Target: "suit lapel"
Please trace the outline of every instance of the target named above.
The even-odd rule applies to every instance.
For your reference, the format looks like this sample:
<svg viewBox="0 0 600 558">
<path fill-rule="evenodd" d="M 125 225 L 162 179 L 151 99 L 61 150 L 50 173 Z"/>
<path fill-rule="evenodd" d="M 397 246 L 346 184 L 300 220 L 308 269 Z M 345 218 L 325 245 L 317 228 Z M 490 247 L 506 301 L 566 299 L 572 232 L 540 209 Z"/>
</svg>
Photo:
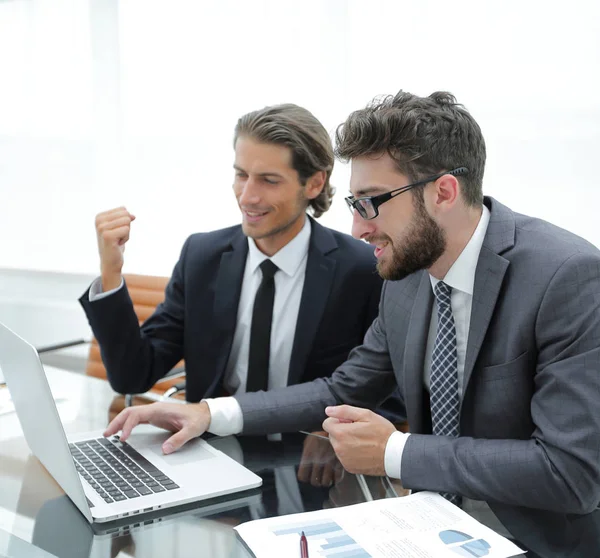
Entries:
<svg viewBox="0 0 600 558">
<path fill-rule="evenodd" d="M 509 262 L 499 254 L 514 246 L 515 228 L 514 216 L 509 209 L 491 198 L 486 197 L 485 202 L 491 210 L 490 220 L 478 261 L 475 277 L 469 333 L 465 361 L 463 394 L 466 390 L 478 356 L 495 308 Z"/>
<path fill-rule="evenodd" d="M 240 229 L 238 233 L 231 243 L 231 250 L 223 252 L 216 278 L 214 305 L 213 344 L 212 348 L 215 355 L 229 355 L 231 345 L 236 327 L 237 314 L 248 249 L 247 239 Z M 223 373 L 227 358 L 222 360 L 217 371 L 219 375 Z"/>
<path fill-rule="evenodd" d="M 288 385 L 298 384 L 302 377 L 328 298 L 335 275 L 336 265 L 336 260 L 326 255 L 337 248 L 337 243 L 330 231 L 320 225 L 310 218 L 312 228 L 311 233 L 304 284 L 302 293 L 290 363 L 288 379 Z"/>
<path fill-rule="evenodd" d="M 424 390 L 423 384 L 425 355 L 433 301 L 433 294 L 428 272 L 422 272 L 420 281 L 408 325 L 404 355 L 404 392 L 407 405 L 408 420 L 411 432 L 419 433 L 423 432 L 424 426 L 423 406 Z"/>
</svg>

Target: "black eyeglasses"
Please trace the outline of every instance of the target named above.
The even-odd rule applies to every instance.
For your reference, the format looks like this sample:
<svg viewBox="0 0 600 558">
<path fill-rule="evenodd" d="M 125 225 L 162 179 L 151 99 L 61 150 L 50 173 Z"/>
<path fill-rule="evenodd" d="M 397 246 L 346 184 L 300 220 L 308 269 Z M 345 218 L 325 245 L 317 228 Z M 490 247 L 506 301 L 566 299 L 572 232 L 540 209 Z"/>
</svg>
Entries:
<svg viewBox="0 0 600 558">
<path fill-rule="evenodd" d="M 458 176 L 464 175 L 468 173 L 468 168 L 464 167 L 458 168 L 435 175 L 422 180 L 376 196 L 368 196 L 357 198 L 351 196 L 344 198 L 352 214 L 355 209 L 364 220 L 371 220 L 378 216 L 379 212 L 379 206 L 396 196 L 418 186 L 424 185 L 433 181 L 447 174 Z"/>
</svg>

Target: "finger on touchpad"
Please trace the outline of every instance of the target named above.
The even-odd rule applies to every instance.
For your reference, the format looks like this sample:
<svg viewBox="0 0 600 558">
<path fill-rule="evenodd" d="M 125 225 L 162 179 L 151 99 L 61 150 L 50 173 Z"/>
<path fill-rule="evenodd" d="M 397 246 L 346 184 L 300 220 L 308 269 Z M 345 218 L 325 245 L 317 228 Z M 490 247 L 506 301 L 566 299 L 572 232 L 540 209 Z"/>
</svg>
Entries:
<svg viewBox="0 0 600 558">
<path fill-rule="evenodd" d="M 201 443 L 197 440 L 193 440 L 184 445 L 182 448 L 168 455 L 163 454 L 162 447 L 163 439 L 160 443 L 149 445 L 148 449 L 157 455 L 158 455 L 167 463 L 172 466 L 189 465 L 202 460 L 214 458 L 214 454 L 203 448 Z"/>
</svg>

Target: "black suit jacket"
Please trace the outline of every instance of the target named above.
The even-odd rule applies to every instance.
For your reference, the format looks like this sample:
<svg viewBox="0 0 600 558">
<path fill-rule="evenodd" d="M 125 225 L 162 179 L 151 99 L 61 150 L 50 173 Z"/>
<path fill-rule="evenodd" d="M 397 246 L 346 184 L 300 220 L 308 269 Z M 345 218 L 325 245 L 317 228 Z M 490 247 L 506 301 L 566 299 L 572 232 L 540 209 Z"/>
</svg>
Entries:
<svg viewBox="0 0 600 558">
<path fill-rule="evenodd" d="M 201 398 L 221 395 L 223 379 L 234 336 L 239 301 L 248 248 L 247 240 L 240 225 L 212 232 L 194 234 L 187 239 L 166 290 L 166 299 L 140 328 L 126 286 L 113 295 L 91 303 L 86 292 L 80 300 L 99 345 L 111 386 L 119 393 L 139 393 L 147 390 L 184 357 L 186 368 L 186 393 L 189 401 L 198 402 Z M 311 219 L 312 227 L 305 278 L 292 352 L 288 380 L 290 385 L 330 375 L 346 358 L 353 347 L 361 344 L 366 331 L 377 314 L 382 282 L 375 269 L 375 259 L 371 247 L 346 235 L 324 227 Z"/>
</svg>

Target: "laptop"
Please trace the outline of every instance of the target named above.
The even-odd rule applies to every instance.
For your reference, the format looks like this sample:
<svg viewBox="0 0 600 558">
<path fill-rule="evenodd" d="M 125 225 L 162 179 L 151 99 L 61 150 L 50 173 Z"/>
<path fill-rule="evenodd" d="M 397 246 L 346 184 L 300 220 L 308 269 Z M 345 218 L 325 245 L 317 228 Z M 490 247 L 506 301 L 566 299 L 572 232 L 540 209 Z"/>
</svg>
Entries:
<svg viewBox="0 0 600 558">
<path fill-rule="evenodd" d="M 181 450 L 167 456 L 162 453 L 162 444 L 171 434 L 147 425 L 137 428 L 125 444 L 116 436 L 104 438 L 101 431 L 66 436 L 41 362 L 35 348 L 0 322 L 0 364 L 27 442 L 34 455 L 38 458 L 80 511 L 90 523 L 112 521 L 133 515 L 151 512 L 255 488 L 262 484 L 261 478 L 200 438 L 188 442 Z"/>
</svg>

